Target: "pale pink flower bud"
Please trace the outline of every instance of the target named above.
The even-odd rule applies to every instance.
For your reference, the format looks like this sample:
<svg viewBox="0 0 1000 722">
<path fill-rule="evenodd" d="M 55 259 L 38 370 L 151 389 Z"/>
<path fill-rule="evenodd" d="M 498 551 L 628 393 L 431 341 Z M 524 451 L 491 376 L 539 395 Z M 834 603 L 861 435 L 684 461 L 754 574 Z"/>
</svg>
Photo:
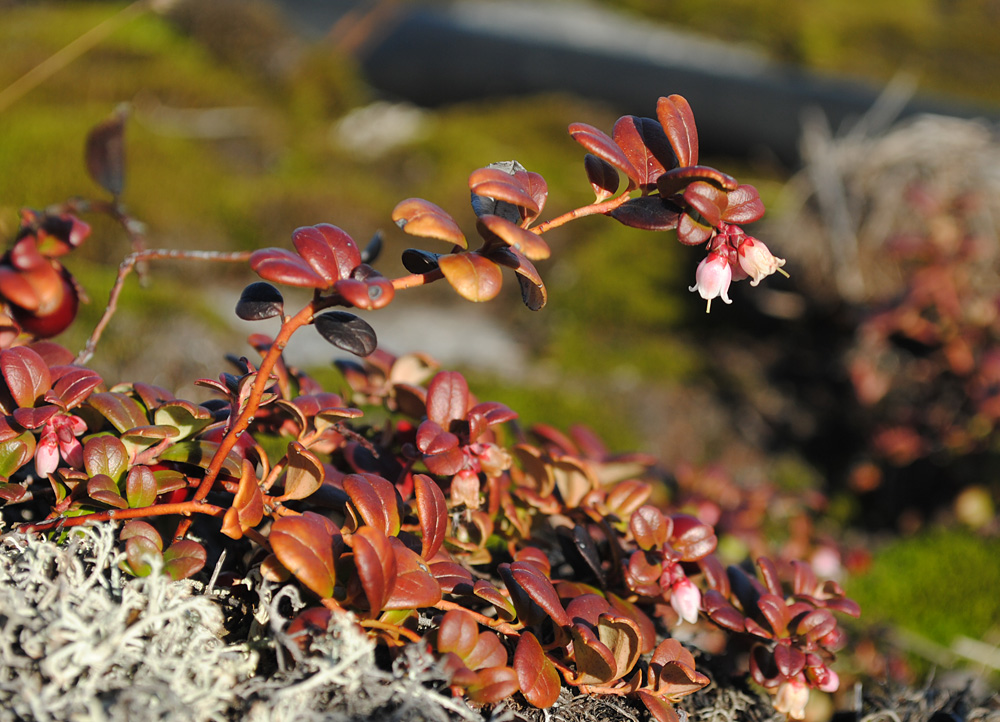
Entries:
<svg viewBox="0 0 1000 722">
<path fill-rule="evenodd" d="M 55 471 L 58 466 L 59 458 L 58 438 L 55 432 L 47 427 L 43 432 L 36 446 L 35 455 L 35 469 L 39 476 L 46 477 Z"/>
<path fill-rule="evenodd" d="M 809 688 L 800 674 L 783 682 L 779 685 L 772 705 L 776 711 L 785 715 L 790 719 L 803 720 L 805 716 L 805 710 L 809 697 Z"/>
<path fill-rule="evenodd" d="M 681 619 L 692 624 L 697 621 L 700 607 L 701 599 L 700 589 L 689 579 L 685 577 L 672 584 L 670 601 L 671 605 Z"/>
<path fill-rule="evenodd" d="M 453 476 L 450 488 L 451 501 L 453 506 L 465 505 L 468 509 L 477 510 L 480 506 L 480 481 L 477 473 L 469 469 L 464 469 Z"/>
<path fill-rule="evenodd" d="M 761 280 L 777 271 L 786 263 L 785 259 L 778 258 L 772 255 L 764 243 L 750 236 L 745 236 L 738 248 L 737 254 L 739 265 L 748 276 L 752 278 L 750 286 L 757 286 Z M 781 274 L 788 275 L 781 270 Z"/>
<path fill-rule="evenodd" d="M 689 287 L 689 291 L 698 292 L 702 298 L 707 301 L 706 312 L 710 312 L 711 300 L 719 296 L 727 304 L 732 303 L 727 294 L 732 280 L 732 270 L 726 256 L 718 252 L 713 251 L 708 254 L 699 265 L 696 271 L 696 285 Z"/>
<path fill-rule="evenodd" d="M 807 676 L 818 689 L 824 692 L 831 693 L 837 691 L 840 683 L 839 676 L 837 673 L 825 665 L 821 665 L 814 667 L 806 667 Z"/>
</svg>

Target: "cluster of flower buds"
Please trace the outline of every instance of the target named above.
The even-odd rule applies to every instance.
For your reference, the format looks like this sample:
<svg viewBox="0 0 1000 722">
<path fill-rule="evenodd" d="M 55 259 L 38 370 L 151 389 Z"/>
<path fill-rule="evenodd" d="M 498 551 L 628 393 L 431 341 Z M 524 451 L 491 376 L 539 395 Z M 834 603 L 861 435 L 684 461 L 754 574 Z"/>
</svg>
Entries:
<svg viewBox="0 0 1000 722">
<path fill-rule="evenodd" d="M 731 282 L 751 278 L 751 286 L 757 286 L 762 279 L 776 272 L 788 275 L 782 268 L 786 259 L 776 258 L 762 241 L 746 234 L 738 225 L 720 222 L 718 229 L 709 242 L 709 252 L 696 269 L 696 283 L 688 289 L 698 293 L 707 301 L 706 312 L 710 311 L 712 300 L 719 297 L 727 304 L 731 303 L 728 293 Z"/>
</svg>

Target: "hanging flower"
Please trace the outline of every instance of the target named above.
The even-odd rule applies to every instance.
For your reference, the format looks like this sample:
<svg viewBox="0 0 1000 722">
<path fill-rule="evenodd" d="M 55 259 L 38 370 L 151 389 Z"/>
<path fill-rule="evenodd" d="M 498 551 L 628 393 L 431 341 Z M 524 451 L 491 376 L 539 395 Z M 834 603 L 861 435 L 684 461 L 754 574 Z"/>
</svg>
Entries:
<svg viewBox="0 0 1000 722">
<path fill-rule="evenodd" d="M 699 265 L 696 271 L 696 285 L 689 287 L 689 291 L 698 292 L 702 298 L 707 301 L 706 312 L 710 312 L 711 302 L 714 298 L 719 297 L 727 304 L 732 303 L 727 294 L 732 280 L 732 270 L 726 255 L 712 250 Z"/>
<path fill-rule="evenodd" d="M 83 465 L 83 448 L 77 437 L 87 431 L 87 426 L 83 419 L 74 415 L 56 414 L 45 423 L 35 450 L 35 467 L 38 474 L 44 477 L 54 472 L 58 466 L 60 457 L 72 467 L 79 468 Z"/>
<path fill-rule="evenodd" d="M 786 263 L 785 259 L 775 257 L 763 242 L 750 236 L 744 236 L 737 249 L 738 262 L 743 271 L 751 278 L 751 286 L 756 287 L 762 279 L 777 271 L 787 276 L 786 272 L 779 270 Z"/>
</svg>

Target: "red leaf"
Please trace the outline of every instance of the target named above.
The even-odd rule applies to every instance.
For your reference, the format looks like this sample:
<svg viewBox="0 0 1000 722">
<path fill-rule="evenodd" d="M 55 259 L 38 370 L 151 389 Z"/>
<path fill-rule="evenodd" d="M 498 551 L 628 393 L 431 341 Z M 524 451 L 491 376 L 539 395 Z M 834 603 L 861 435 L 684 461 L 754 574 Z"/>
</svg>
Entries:
<svg viewBox="0 0 1000 722">
<path fill-rule="evenodd" d="M 229 529 L 224 522 L 222 532 L 233 538 L 240 538 L 249 529 L 260 523 L 263 518 L 263 497 L 255 471 L 253 463 L 248 460 L 244 459 L 242 463 L 242 472 L 238 488 L 233 500 L 231 508 L 225 518 L 231 522 Z M 230 510 L 235 518 L 231 518 Z"/>
<path fill-rule="evenodd" d="M 638 183 L 641 188 L 648 190 L 655 186 L 656 180 L 663 172 L 677 164 L 661 125 L 652 119 L 633 116 L 624 116 L 616 122 L 612 135 L 615 142 L 622 149 L 632 165 L 638 172 Z"/>
<path fill-rule="evenodd" d="M 503 666 L 507 661 L 507 651 L 494 632 L 488 631 L 479 634 L 475 645 L 464 660 L 469 669 L 478 670 L 485 668 Z"/>
<path fill-rule="evenodd" d="M 505 201 L 528 211 L 533 215 L 537 215 L 540 209 L 534 199 L 522 185 L 516 177 L 498 168 L 484 168 L 476 169 L 469 177 L 469 188 L 474 194 L 491 198 L 500 201 Z"/>
<path fill-rule="evenodd" d="M 796 626 L 796 634 L 806 637 L 809 641 L 814 642 L 824 637 L 835 629 L 837 625 L 836 621 L 831 612 L 824 609 L 818 609 L 811 612 L 801 619 Z"/>
<path fill-rule="evenodd" d="M 152 525 L 147 522 L 140 520 L 134 520 L 126 523 L 119 534 L 119 540 L 125 541 L 131 538 L 140 536 L 145 538 L 151 542 L 157 551 L 162 551 L 163 547 L 162 543 L 162 539 L 159 534 Z"/>
<path fill-rule="evenodd" d="M 469 409 L 469 391 L 467 381 L 459 372 L 441 371 L 434 376 L 428 385 L 426 397 L 426 406 L 428 418 L 436 423 L 443 429 L 448 430 L 452 421 L 464 419 Z"/>
<path fill-rule="evenodd" d="M 92 393 L 87 401 L 88 405 L 100 412 L 121 434 L 133 428 L 148 425 L 148 420 L 142 407 L 129 395 L 117 392 Z"/>
<path fill-rule="evenodd" d="M 530 563 L 515 561 L 510 567 L 510 572 L 514 580 L 541 609 L 559 626 L 568 626 L 571 620 L 563 607 L 551 582 L 537 567 Z"/>
<path fill-rule="evenodd" d="M 17 405 L 23 408 L 33 407 L 38 399 L 50 389 L 52 381 L 49 369 L 40 355 L 30 348 L 22 346 L 0 351 L 0 371 Z"/>
<path fill-rule="evenodd" d="M 393 484 L 380 476 L 369 473 L 346 475 L 341 483 L 366 524 L 377 529 L 386 536 L 396 536 L 400 529 L 400 521 L 398 492 Z"/>
<path fill-rule="evenodd" d="M 422 558 L 396 538 L 392 536 L 389 540 L 396 562 L 397 574 L 389 596 L 383 606 L 384 609 L 393 610 L 414 609 L 433 606 L 440 601 L 442 595 L 440 586 L 431 574 Z"/>
<path fill-rule="evenodd" d="M 736 190 L 739 185 L 736 179 L 714 168 L 705 166 L 679 167 L 666 172 L 657 179 L 657 186 L 661 196 L 667 198 L 679 192 L 692 182 L 704 181 L 716 186 L 727 192 Z"/>
<path fill-rule="evenodd" d="M 313 512 L 307 512 L 300 516 L 279 518 L 272 525 L 269 538 L 273 551 L 279 562 L 308 588 L 323 599 L 333 596 L 335 577 L 335 553 L 339 551 L 341 536 L 339 531 L 331 521 Z"/>
<path fill-rule="evenodd" d="M 788 631 L 787 626 L 790 620 L 788 609 L 783 599 L 773 594 L 763 594 L 757 602 L 757 606 L 766 619 L 775 635 L 782 637 L 786 636 Z"/>
<path fill-rule="evenodd" d="M 778 597 L 783 597 L 783 591 L 781 581 L 776 567 L 770 559 L 763 556 L 757 559 L 756 566 L 757 566 L 764 584 L 769 592 Z"/>
<path fill-rule="evenodd" d="M 754 185 L 744 184 L 728 193 L 726 209 L 722 216 L 723 220 L 731 223 L 740 224 L 750 223 L 760 219 L 765 214 L 765 208 Z"/>
<path fill-rule="evenodd" d="M 686 562 L 698 560 L 714 551 L 717 545 L 717 539 L 712 526 L 704 523 L 692 516 L 684 514 L 672 514 L 673 530 L 670 536 L 670 542 L 676 552 L 681 556 L 681 560 Z"/>
<path fill-rule="evenodd" d="M 312 270 L 326 281 L 324 285 L 328 286 L 338 279 L 348 278 L 354 269 L 361 264 L 361 253 L 355 241 L 346 232 L 333 225 L 324 223 L 314 226 L 297 228 L 292 235 L 293 244 L 301 257 L 308 263 Z"/>
<path fill-rule="evenodd" d="M 428 201 L 417 198 L 410 198 L 399 203 L 394 209 L 392 215 L 392 220 L 407 233 L 416 236 L 434 238 L 449 242 L 463 249 L 468 247 L 464 234 L 449 214 L 438 206 Z"/>
<path fill-rule="evenodd" d="M 510 601 L 491 583 L 481 579 L 476 581 L 473 587 L 473 592 L 475 596 L 491 604 L 495 609 L 499 617 L 505 621 L 513 621 L 516 617 L 516 612 Z"/>
<path fill-rule="evenodd" d="M 484 238 L 491 234 L 512 248 L 520 252 L 527 258 L 531 260 L 544 260 L 550 257 L 551 251 L 548 245 L 540 236 L 513 223 L 499 216 L 487 214 L 478 218 L 477 223 L 487 231 Z"/>
<path fill-rule="evenodd" d="M 494 667 L 481 670 L 477 676 L 477 681 L 468 687 L 468 699 L 477 704 L 494 704 L 509 697 L 518 691 L 518 681 L 515 671 L 508 667 Z"/>
<path fill-rule="evenodd" d="M 696 181 L 689 184 L 683 191 L 683 199 L 706 220 L 709 226 L 717 227 L 728 204 L 727 195 L 724 191 L 704 181 Z"/>
<path fill-rule="evenodd" d="M 418 449 L 423 453 L 432 455 L 444 453 L 459 446 L 460 441 L 458 436 L 450 432 L 444 431 L 439 424 L 427 418 L 418 428 L 415 439 Z"/>
<path fill-rule="evenodd" d="M 316 456 L 298 442 L 293 441 L 288 445 L 286 457 L 287 462 L 282 499 L 287 500 L 303 499 L 309 496 L 319 489 L 322 484 L 324 474 L 322 464 Z"/>
<path fill-rule="evenodd" d="M 473 592 L 473 579 L 470 571 L 461 565 L 447 561 L 440 561 L 429 564 L 429 570 L 438 582 L 443 592 L 465 595 Z"/>
<path fill-rule="evenodd" d="M 678 241 L 685 245 L 694 246 L 700 245 L 704 243 L 712 236 L 714 229 L 706 223 L 702 223 L 687 213 L 683 213 L 680 217 L 677 228 L 677 235 Z"/>
<path fill-rule="evenodd" d="M 86 399 L 89 394 L 104 382 L 97 373 L 89 369 L 73 366 L 58 366 L 50 369 L 55 380 L 53 388 L 45 394 L 45 400 L 56 404 L 66 410 L 72 409 Z"/>
<path fill-rule="evenodd" d="M 773 651 L 774 661 L 780 673 L 785 677 L 793 677 L 801 672 L 805 665 L 805 655 L 803 651 L 798 648 L 785 644 L 778 644 Z"/>
<path fill-rule="evenodd" d="M 444 255 L 437 262 L 444 276 L 461 297 L 473 302 L 484 302 L 495 298 L 501 289 L 502 279 L 500 269 L 495 262 L 475 252 Z"/>
<path fill-rule="evenodd" d="M 426 475 L 416 473 L 413 478 L 417 511 L 421 532 L 421 556 L 426 559 L 432 558 L 440 548 L 446 536 L 449 524 L 447 505 L 443 492 L 436 482 Z"/>
<path fill-rule="evenodd" d="M 621 148 L 616 144 L 612 138 L 596 127 L 583 123 L 572 123 L 569 127 L 569 134 L 595 156 L 620 171 L 630 179 L 629 189 L 633 187 L 639 182 L 640 175 Z"/>
<path fill-rule="evenodd" d="M 673 534 L 673 523 L 671 519 L 663 515 L 656 507 L 649 505 L 644 505 L 631 514 L 629 528 L 638 545 L 644 550 L 649 551 L 661 548 L 666 541 Z"/>
<path fill-rule="evenodd" d="M 250 267 L 265 280 L 287 285 L 310 288 L 323 288 L 328 285 L 327 281 L 321 276 L 300 256 L 288 250 L 274 247 L 259 250 L 252 253 L 250 259 Z"/>
<path fill-rule="evenodd" d="M 533 200 L 538 208 L 538 213 L 533 214 L 529 213 L 527 217 L 529 219 L 533 218 L 544 208 L 548 195 L 548 188 L 545 179 L 538 173 L 526 171 L 516 171 L 515 176 L 522 186 Z"/>
<path fill-rule="evenodd" d="M 437 633 L 437 651 L 442 654 L 453 652 L 464 660 L 474 650 L 479 638 L 479 627 L 472 615 L 463 610 L 456 609 L 446 612 L 441 621 Z"/>
<path fill-rule="evenodd" d="M 705 612 L 713 622 L 726 629 L 737 632 L 743 632 L 745 628 L 745 616 L 726 600 L 721 593 L 713 589 L 708 589 L 702 596 L 702 602 Z"/>
<path fill-rule="evenodd" d="M 680 719 L 671 703 L 643 689 L 639 689 L 638 694 L 639 698 L 649 711 L 656 722 L 680 722 Z"/>
<path fill-rule="evenodd" d="M 699 141 L 693 113 L 687 100 L 681 96 L 676 94 L 668 97 L 661 97 L 657 103 L 657 116 L 671 144 L 680 166 L 693 166 L 697 164 L 699 152 Z"/>
<path fill-rule="evenodd" d="M 365 526 L 358 529 L 352 537 L 352 543 L 355 564 L 362 587 L 369 604 L 371 615 L 375 616 L 383 609 L 395 583 L 397 574 L 396 557 L 386 536 L 377 527 Z"/>
<path fill-rule="evenodd" d="M 666 639 L 657 646 L 650 661 L 649 674 L 652 679 L 652 687 L 654 692 L 671 700 L 675 700 L 692 693 L 707 685 L 710 680 L 696 670 L 693 656 L 677 639 Z"/>
<path fill-rule="evenodd" d="M 558 673 L 553 664 L 545 655 L 540 643 L 531 632 L 524 631 L 519 638 L 513 660 L 513 668 L 516 673 L 520 689 L 526 700 L 535 707 L 544 709 L 550 707 L 557 701 L 561 688 L 561 681 Z"/>
<path fill-rule="evenodd" d="M 123 192 L 125 165 L 124 132 L 126 112 L 119 110 L 110 118 L 96 125 L 87 135 L 85 146 L 85 159 L 88 172 L 96 183 L 116 197 Z"/>
</svg>

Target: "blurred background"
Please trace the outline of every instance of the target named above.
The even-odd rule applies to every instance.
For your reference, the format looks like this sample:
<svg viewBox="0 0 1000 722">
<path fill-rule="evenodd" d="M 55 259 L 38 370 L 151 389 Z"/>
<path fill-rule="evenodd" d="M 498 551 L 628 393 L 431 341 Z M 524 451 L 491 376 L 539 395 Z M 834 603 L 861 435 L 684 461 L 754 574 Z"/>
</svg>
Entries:
<svg viewBox="0 0 1000 722">
<path fill-rule="evenodd" d="M 549 233 L 554 258 L 539 265 L 551 302 L 538 314 L 524 309 L 510 280 L 502 298 L 482 307 L 463 302 L 438 283 L 366 317 L 389 352 L 423 351 L 466 373 L 479 398 L 507 401 L 527 423 L 588 424 L 615 449 L 655 453 L 670 492 L 728 524 L 731 558 L 753 549 L 752 531 L 791 553 L 809 556 L 843 581 L 865 610 L 863 636 L 850 663 L 855 673 L 915 682 L 933 668 L 995 688 L 1000 664 L 1000 456 L 1000 238 L 1000 48 L 999 0 L 802 0 L 463 2 L 184 0 L 133 3 L 0 0 L 0 237 L 13 239 L 21 207 L 42 208 L 75 196 L 102 197 L 83 167 L 83 143 L 89 129 L 127 103 L 125 203 L 154 247 L 226 251 L 288 245 L 295 227 L 330 221 L 363 243 L 381 229 L 387 245 L 377 266 L 387 275 L 404 273 L 399 253 L 415 243 L 391 224 L 391 210 L 402 198 L 421 196 L 449 210 L 468 233 L 474 231 L 466 178 L 477 166 L 515 158 L 550 184 L 547 218 L 594 200 L 582 167 L 583 150 L 565 131 L 576 120 L 609 130 L 620 114 L 654 115 L 657 96 L 679 93 L 690 99 L 701 135 L 701 160 L 759 188 L 769 214 L 749 230 L 787 261 L 790 278 L 771 277 L 758 288 L 735 284 L 732 306 L 717 304 L 711 315 L 688 289 L 703 254 L 665 235 L 639 232 L 603 218 L 588 218 Z M 252 355 L 245 336 L 277 328 L 236 321 L 232 310 L 243 286 L 256 278 L 243 266 L 154 263 L 148 288 L 128 280 L 121 305 L 91 364 L 109 382 L 143 380 L 198 399 L 191 381 L 226 370 L 224 354 Z M 58 339 L 74 351 L 81 347 L 101 312 L 129 240 L 110 220 L 93 215 L 94 234 L 67 264 L 92 297 L 75 329 Z M 342 384 L 331 347 L 311 337 L 293 345 L 287 356 L 335 389 Z"/>
</svg>

